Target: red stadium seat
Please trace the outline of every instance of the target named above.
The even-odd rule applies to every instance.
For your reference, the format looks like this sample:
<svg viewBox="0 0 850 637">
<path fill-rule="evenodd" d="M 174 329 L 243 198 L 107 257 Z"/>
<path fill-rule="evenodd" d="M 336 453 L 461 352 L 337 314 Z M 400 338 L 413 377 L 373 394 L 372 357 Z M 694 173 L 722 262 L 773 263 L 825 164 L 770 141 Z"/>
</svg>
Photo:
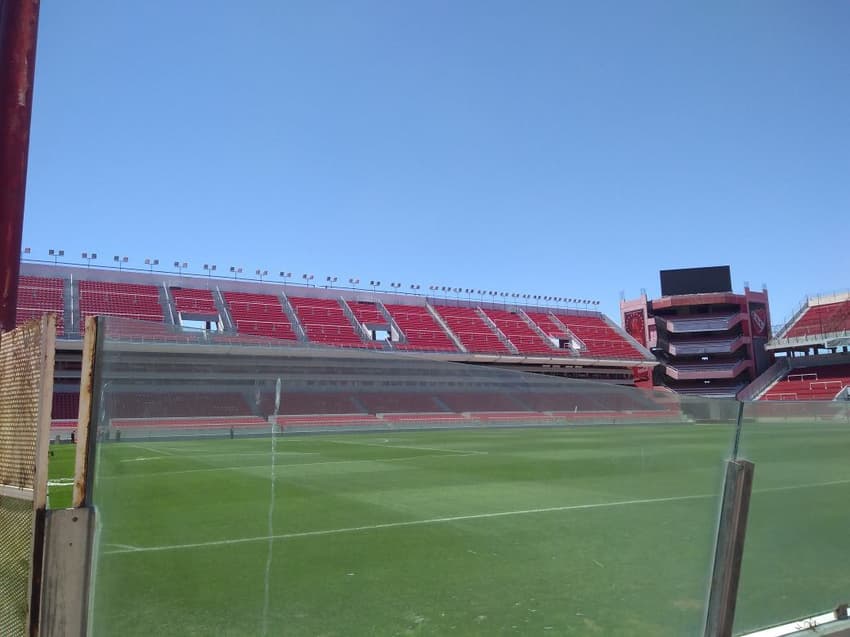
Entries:
<svg viewBox="0 0 850 637">
<path fill-rule="evenodd" d="M 477 312 L 475 308 L 455 306 L 435 305 L 434 309 L 438 312 L 448 326 L 459 339 L 467 351 L 474 353 L 512 354 L 512 350 L 503 343 L 492 329 Z"/>
<path fill-rule="evenodd" d="M 178 313 L 192 315 L 217 317 L 219 313 L 211 290 L 203 289 L 178 288 L 172 287 L 170 291 Z"/>
<path fill-rule="evenodd" d="M 364 341 L 344 312 L 339 299 L 323 299 L 289 296 L 288 299 L 299 319 L 310 341 L 318 344 L 348 347 L 380 347 L 380 344 Z"/>
<path fill-rule="evenodd" d="M 159 288 L 155 286 L 83 280 L 79 282 L 81 323 L 80 332 L 84 331 L 86 317 L 95 315 L 110 316 L 153 322 L 163 322 L 164 318 L 163 311 L 159 298 Z"/>
<path fill-rule="evenodd" d="M 280 299 L 277 296 L 238 292 L 224 292 L 223 296 L 228 306 L 233 323 L 238 333 L 247 335 L 267 337 L 295 341 L 297 337 L 290 321 L 284 312 Z"/>
<path fill-rule="evenodd" d="M 40 318 L 45 312 L 55 312 L 57 316 L 57 336 L 64 336 L 64 290 L 65 280 L 58 278 L 48 278 L 28 276 L 21 276 L 19 280 L 18 301 L 16 320 L 16 325 L 35 318 Z"/>
<path fill-rule="evenodd" d="M 609 325 L 600 314 L 580 314 L 561 311 L 551 312 L 530 312 L 526 313 L 538 326 L 543 332 L 556 339 L 566 339 L 570 337 L 563 331 L 562 325 L 585 344 L 586 350 L 580 355 L 596 358 L 631 360 L 644 360 L 644 355 L 639 351 L 620 333 Z"/>
<path fill-rule="evenodd" d="M 782 338 L 790 338 L 810 336 L 846 331 L 850 331 L 850 300 L 817 305 L 812 305 L 806 308 L 782 334 Z"/>
<path fill-rule="evenodd" d="M 832 365 L 828 366 L 819 366 L 795 368 L 774 384 L 761 396 L 760 400 L 832 400 L 842 389 L 850 384 L 850 365 Z"/>
<path fill-rule="evenodd" d="M 558 355 L 564 353 L 554 346 L 551 341 L 544 340 L 540 334 L 536 331 L 521 317 L 517 313 L 498 309 L 484 309 L 484 313 L 489 317 L 518 350 L 522 354 Z"/>
<path fill-rule="evenodd" d="M 406 350 L 457 352 L 457 348 L 454 343 L 439 324 L 424 306 L 389 304 L 385 304 L 385 307 L 406 338 L 406 342 L 394 345 L 395 349 Z"/>
</svg>

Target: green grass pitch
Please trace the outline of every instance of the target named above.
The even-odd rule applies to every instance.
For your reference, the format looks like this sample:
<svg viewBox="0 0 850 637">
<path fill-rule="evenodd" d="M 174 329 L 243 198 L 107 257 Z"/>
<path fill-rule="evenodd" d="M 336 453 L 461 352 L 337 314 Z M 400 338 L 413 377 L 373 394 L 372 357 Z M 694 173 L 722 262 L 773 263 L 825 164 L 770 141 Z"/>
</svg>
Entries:
<svg viewBox="0 0 850 637">
<path fill-rule="evenodd" d="M 271 542 L 268 538 L 272 489 L 271 438 L 105 443 L 99 450 L 95 495 L 100 523 L 93 606 L 93 635 L 226 636 L 519 635 L 697 635 L 701 627 L 711 565 L 723 466 L 732 444 L 732 426 L 650 425 L 522 429 L 433 430 L 277 437 Z M 757 463 L 737 621 L 738 632 L 828 609 L 850 596 L 850 578 L 845 549 L 850 533 L 850 427 L 802 423 L 747 426 L 741 451 Z M 50 468 L 54 480 L 71 474 L 73 447 L 56 445 Z M 66 505 L 70 488 L 51 487 L 51 506 Z"/>
</svg>

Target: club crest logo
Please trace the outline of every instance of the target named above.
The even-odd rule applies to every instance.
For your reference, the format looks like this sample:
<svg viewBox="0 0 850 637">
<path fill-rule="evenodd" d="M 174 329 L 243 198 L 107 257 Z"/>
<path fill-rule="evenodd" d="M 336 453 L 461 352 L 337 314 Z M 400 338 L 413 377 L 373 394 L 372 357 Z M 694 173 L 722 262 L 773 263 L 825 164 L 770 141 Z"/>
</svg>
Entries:
<svg viewBox="0 0 850 637">
<path fill-rule="evenodd" d="M 632 310 L 624 314 L 624 325 L 627 333 L 643 345 L 646 346 L 645 323 L 643 312 L 642 310 Z"/>
<path fill-rule="evenodd" d="M 751 310 L 750 314 L 751 318 L 751 323 L 754 328 L 755 335 L 763 335 L 766 331 L 767 324 L 766 311 L 764 308 L 758 308 Z"/>
</svg>

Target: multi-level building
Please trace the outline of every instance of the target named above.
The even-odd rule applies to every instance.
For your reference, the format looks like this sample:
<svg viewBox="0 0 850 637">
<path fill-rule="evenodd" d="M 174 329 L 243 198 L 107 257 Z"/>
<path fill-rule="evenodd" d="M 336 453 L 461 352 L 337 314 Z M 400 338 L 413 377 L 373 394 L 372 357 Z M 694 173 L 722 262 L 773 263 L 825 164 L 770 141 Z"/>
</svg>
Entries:
<svg viewBox="0 0 850 637">
<path fill-rule="evenodd" d="M 771 358 L 764 348 L 770 336 L 770 316 L 767 290 L 755 291 L 746 286 L 743 293 L 733 293 L 729 266 L 715 268 L 701 268 L 661 271 L 662 297 L 649 300 L 645 294 L 636 300 L 621 301 L 621 319 L 625 330 L 643 345 L 651 349 L 660 363 L 654 374 L 654 384 L 661 385 L 678 392 L 715 396 L 734 396 L 772 363 Z"/>
</svg>

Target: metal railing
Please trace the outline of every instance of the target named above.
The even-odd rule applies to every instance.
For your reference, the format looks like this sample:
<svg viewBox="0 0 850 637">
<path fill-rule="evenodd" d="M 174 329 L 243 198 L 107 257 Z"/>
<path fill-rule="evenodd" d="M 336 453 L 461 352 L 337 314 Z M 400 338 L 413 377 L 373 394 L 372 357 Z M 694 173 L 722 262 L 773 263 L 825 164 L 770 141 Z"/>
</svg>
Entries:
<svg viewBox="0 0 850 637">
<path fill-rule="evenodd" d="M 742 401 L 749 401 L 754 400 L 769 387 L 791 369 L 790 359 L 786 357 L 779 358 L 752 382 L 739 392 L 737 398 Z"/>
<path fill-rule="evenodd" d="M 850 330 L 843 330 L 835 332 L 816 332 L 799 336 L 791 337 L 779 337 L 771 339 L 767 344 L 769 348 L 775 349 L 800 345 L 809 345 L 824 344 L 828 341 L 837 339 L 850 338 Z"/>
</svg>

